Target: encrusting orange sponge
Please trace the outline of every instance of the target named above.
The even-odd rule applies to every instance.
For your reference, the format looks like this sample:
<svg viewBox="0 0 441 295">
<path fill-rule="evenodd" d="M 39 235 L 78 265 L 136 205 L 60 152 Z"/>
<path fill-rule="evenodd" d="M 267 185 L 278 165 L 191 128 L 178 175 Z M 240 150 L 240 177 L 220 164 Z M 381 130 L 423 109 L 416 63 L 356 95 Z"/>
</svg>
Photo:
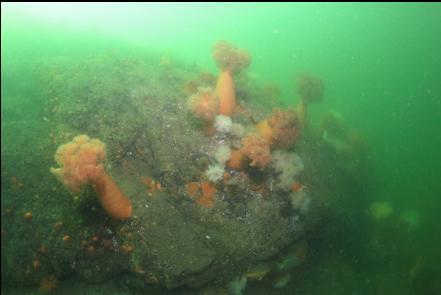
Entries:
<svg viewBox="0 0 441 295">
<path fill-rule="evenodd" d="M 102 162 L 106 156 L 105 147 L 104 143 L 97 139 L 91 139 L 86 135 L 79 135 L 74 138 L 72 142 L 60 146 L 57 150 L 55 156 L 55 160 L 62 167 L 58 168 L 51 168 L 50 171 L 70 190 L 74 192 L 79 192 L 83 186 L 89 183 L 93 185 L 102 206 L 111 217 L 118 219 L 126 219 L 131 217 L 132 213 L 132 208 L 130 200 L 124 194 L 119 187 L 105 171 Z"/>
</svg>

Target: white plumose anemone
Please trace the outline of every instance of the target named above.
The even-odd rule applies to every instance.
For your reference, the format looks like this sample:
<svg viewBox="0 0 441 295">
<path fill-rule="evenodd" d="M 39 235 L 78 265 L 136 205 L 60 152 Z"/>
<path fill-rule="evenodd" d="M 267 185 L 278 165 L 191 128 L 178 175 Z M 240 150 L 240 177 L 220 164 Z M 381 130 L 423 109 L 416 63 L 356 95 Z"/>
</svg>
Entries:
<svg viewBox="0 0 441 295">
<path fill-rule="evenodd" d="M 245 136 L 245 128 L 242 124 L 238 123 L 233 123 L 231 129 L 231 136 L 235 138 L 240 139 Z"/>
<path fill-rule="evenodd" d="M 213 182 L 217 182 L 223 178 L 224 172 L 224 167 L 218 164 L 214 164 L 216 165 L 210 165 L 205 173 L 208 179 Z"/>
<path fill-rule="evenodd" d="M 295 153 L 283 151 L 275 151 L 272 156 L 272 167 L 276 173 L 278 173 L 276 186 L 281 189 L 286 190 L 290 190 L 291 186 L 295 180 L 294 177 L 304 170 L 304 166 L 303 161 L 300 156 Z"/>
<path fill-rule="evenodd" d="M 230 133 L 231 129 L 233 124 L 231 118 L 227 116 L 222 115 L 218 115 L 217 117 L 216 115 L 214 122 L 214 126 L 217 132 L 221 134 L 226 134 Z"/>
<path fill-rule="evenodd" d="M 220 165 L 224 165 L 226 161 L 230 158 L 231 152 L 231 150 L 229 146 L 227 145 L 220 145 L 216 150 L 214 154 L 214 157 L 216 160 Z"/>
</svg>

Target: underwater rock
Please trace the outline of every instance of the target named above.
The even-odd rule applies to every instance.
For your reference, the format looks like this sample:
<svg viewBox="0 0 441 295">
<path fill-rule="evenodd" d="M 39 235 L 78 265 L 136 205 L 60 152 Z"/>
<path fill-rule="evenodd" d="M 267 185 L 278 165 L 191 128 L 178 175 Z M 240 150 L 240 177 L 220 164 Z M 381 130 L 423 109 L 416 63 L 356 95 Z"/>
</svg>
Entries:
<svg viewBox="0 0 441 295">
<path fill-rule="evenodd" d="M 271 161 L 270 149 L 266 144 L 258 159 L 250 152 L 251 165 L 246 172 L 225 169 L 227 177 L 218 173 L 216 187 L 211 183 L 210 206 L 204 206 L 187 195 L 186 184 L 196 183 L 198 188 L 208 183 L 204 174 L 211 161 L 225 162 L 231 147 L 229 140 L 207 137 L 186 110 L 186 95 L 182 86 L 197 75 L 177 68 L 168 68 L 166 80 L 156 64 L 140 60 L 127 65 L 122 58 L 98 56 L 75 60 L 50 60 L 37 71 L 43 84 L 41 95 L 47 97 L 48 129 L 52 135 L 43 153 L 33 155 L 46 159 L 39 179 L 49 179 L 40 183 L 34 194 L 46 193 L 49 205 L 44 210 L 36 205 L 40 201 L 30 199 L 21 212 L 33 209 L 33 229 L 46 238 L 45 243 L 52 243 L 58 250 L 56 256 L 51 256 L 50 268 L 42 261 L 42 269 L 55 269 L 60 276 L 75 275 L 86 282 L 103 282 L 120 273 L 129 273 L 150 285 L 160 285 L 169 289 L 185 286 L 198 288 L 214 280 L 228 284 L 234 274 L 240 278 L 255 265 L 269 259 L 300 238 L 309 222 L 309 211 L 301 219 L 290 206 L 289 195 L 272 191 L 269 184 L 271 172 L 260 169 Z M 85 189 L 72 198 L 69 192 L 48 173 L 56 147 L 77 134 L 87 134 L 106 143 L 107 157 L 105 168 L 134 206 L 132 217 L 129 221 L 111 221 L 93 196 L 93 190 Z M 17 248 L 14 254 L 28 259 L 17 265 L 7 256 L 13 243 L 18 244 L 18 239 L 30 231 L 30 227 L 15 235 L 7 231 L 2 253 L 2 270 L 8 273 L 7 281 L 19 284 L 27 280 L 26 270 L 32 262 L 35 250 L 40 246 L 35 244 Z M 228 120 L 228 129 L 234 128 L 232 138 L 241 140 L 245 133 L 245 125 L 255 125 L 246 115 L 233 114 L 233 127 Z M 240 105 L 250 111 L 256 119 L 267 117 L 268 110 L 256 103 L 242 100 Z M 256 99 L 263 99 L 264 94 L 248 80 L 248 86 L 238 85 L 243 91 L 252 92 Z M 64 219 L 63 232 L 58 232 L 50 225 Z M 312 157 L 300 152 L 308 170 Z M 320 193 L 312 189 L 311 198 L 316 202 Z M 36 274 L 29 284 L 37 284 L 42 278 Z M 69 235 L 71 241 L 62 241 L 63 235 Z M 320 179 L 317 174 L 304 177 Z M 213 156 L 213 146 L 220 147 Z M 42 211 L 46 218 L 40 217 Z"/>
<path fill-rule="evenodd" d="M 202 231 L 198 225 L 187 221 L 184 216 L 175 208 L 171 207 L 166 200 L 158 198 L 149 207 L 139 212 L 140 216 L 138 225 L 136 225 L 139 241 L 143 248 L 137 251 L 137 264 L 157 277 L 159 282 L 168 288 L 173 288 L 182 285 L 199 285 L 203 282 L 198 282 L 198 276 L 203 274 L 215 258 L 215 252 L 209 246 L 210 241 Z"/>
</svg>

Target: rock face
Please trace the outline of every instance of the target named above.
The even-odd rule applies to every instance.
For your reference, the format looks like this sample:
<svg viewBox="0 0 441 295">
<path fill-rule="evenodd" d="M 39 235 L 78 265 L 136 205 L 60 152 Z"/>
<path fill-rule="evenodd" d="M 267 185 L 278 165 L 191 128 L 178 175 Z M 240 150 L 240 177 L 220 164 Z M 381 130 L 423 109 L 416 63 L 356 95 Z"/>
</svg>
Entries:
<svg viewBox="0 0 441 295">
<path fill-rule="evenodd" d="M 40 186 L 52 206 L 37 205 L 44 201 L 28 197 L 28 202 L 34 202 L 36 214 L 43 212 L 52 218 L 34 220 L 39 231 L 38 240 L 33 247 L 13 249 L 13 243 L 20 243 L 18 236 L 14 235 L 13 227 L 20 227 L 18 215 L 3 224 L 10 235 L 2 245 L 2 281 L 8 275 L 7 282 L 20 284 L 24 279 L 33 284 L 38 283 L 44 276 L 75 274 L 84 280 L 92 282 L 105 281 L 117 274 L 128 273 L 136 279 L 148 284 L 158 284 L 170 289 L 182 286 L 200 287 L 210 282 L 225 283 L 237 276 L 241 276 L 262 261 L 269 261 L 294 241 L 300 239 L 309 218 L 291 210 L 287 193 L 274 191 L 270 185 L 274 178 L 271 171 L 249 170 L 246 174 L 232 171 L 232 183 L 217 183 L 213 208 L 207 208 L 198 204 L 186 191 L 185 185 L 191 182 L 204 181 L 202 176 L 211 160 L 209 154 L 220 138 L 205 136 L 200 127 L 184 108 L 188 94 L 183 86 L 197 76 L 193 73 L 176 68 L 158 66 L 148 60 L 128 59 L 107 56 L 76 60 L 50 60 L 39 69 L 42 98 L 45 97 L 45 111 L 51 136 L 47 138 L 44 158 L 48 161 L 39 170 L 43 171 L 54 165 L 50 159 L 58 146 L 78 134 L 87 134 L 106 143 L 108 158 L 105 167 L 133 203 L 134 213 L 131 221 L 119 222 L 109 220 L 89 189 L 73 198 L 48 172 Z M 256 101 L 263 100 L 264 92 L 259 92 L 259 87 L 248 81 L 242 83 L 238 81 L 239 99 L 256 120 L 268 114 Z M 40 245 L 45 245 L 47 253 L 42 259 L 46 263 L 40 272 L 28 268 L 33 256 L 37 255 Z M 21 270 L 12 275 L 13 261 L 6 259 L 8 253 L 30 259 L 20 265 Z M 237 117 L 233 121 L 253 125 L 253 117 Z M 53 223 L 63 220 L 63 230 L 55 229 Z M 71 242 L 62 241 L 62 233 L 71 235 Z M 318 193 L 311 189 L 312 198 Z"/>
</svg>

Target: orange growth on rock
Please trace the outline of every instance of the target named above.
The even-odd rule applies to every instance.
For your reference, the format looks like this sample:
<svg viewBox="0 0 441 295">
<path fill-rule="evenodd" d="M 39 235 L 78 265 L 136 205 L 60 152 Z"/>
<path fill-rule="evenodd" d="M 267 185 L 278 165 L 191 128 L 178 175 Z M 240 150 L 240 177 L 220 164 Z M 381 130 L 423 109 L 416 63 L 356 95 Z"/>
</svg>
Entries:
<svg viewBox="0 0 441 295">
<path fill-rule="evenodd" d="M 187 183 L 186 186 L 185 185 L 187 195 L 191 197 L 191 198 L 195 198 L 199 196 L 200 191 L 201 187 L 199 182 L 189 182 L 191 183 Z"/>
<path fill-rule="evenodd" d="M 207 182 L 205 182 L 201 184 L 202 192 L 202 197 L 200 198 L 196 201 L 198 204 L 207 208 L 212 208 L 214 205 L 214 197 L 217 190 L 213 183 Z"/>
<path fill-rule="evenodd" d="M 212 208 L 214 205 L 214 197 L 217 190 L 214 184 L 207 182 L 200 183 L 198 182 L 190 182 L 185 185 L 186 193 L 191 199 L 196 200 L 196 203 L 207 208 Z"/>
<path fill-rule="evenodd" d="M 213 136 L 216 132 L 216 131 L 215 127 L 211 124 L 204 124 L 203 129 L 203 133 L 207 136 Z"/>
<path fill-rule="evenodd" d="M 147 188 L 147 195 L 150 197 L 154 195 L 157 191 L 162 189 L 162 187 L 160 183 L 156 181 L 152 178 L 148 176 L 143 177 L 142 175 L 140 178 L 143 183 L 146 184 Z"/>
<path fill-rule="evenodd" d="M 104 143 L 97 139 L 91 139 L 86 135 L 80 135 L 74 138 L 72 142 L 62 145 L 57 150 L 55 156 L 55 160 L 62 167 L 58 168 L 51 168 L 50 171 L 69 189 L 74 192 L 79 192 L 84 185 L 88 184 L 92 184 L 105 211 L 113 218 L 122 219 L 130 218 L 132 213 L 132 208 L 130 200 L 125 196 L 119 187 L 105 171 L 102 163 L 106 155 Z"/>
<path fill-rule="evenodd" d="M 291 187 L 292 192 L 296 193 L 297 192 L 301 191 L 302 190 L 304 186 L 299 182 L 296 181 L 296 183 L 295 181 Z"/>
</svg>

